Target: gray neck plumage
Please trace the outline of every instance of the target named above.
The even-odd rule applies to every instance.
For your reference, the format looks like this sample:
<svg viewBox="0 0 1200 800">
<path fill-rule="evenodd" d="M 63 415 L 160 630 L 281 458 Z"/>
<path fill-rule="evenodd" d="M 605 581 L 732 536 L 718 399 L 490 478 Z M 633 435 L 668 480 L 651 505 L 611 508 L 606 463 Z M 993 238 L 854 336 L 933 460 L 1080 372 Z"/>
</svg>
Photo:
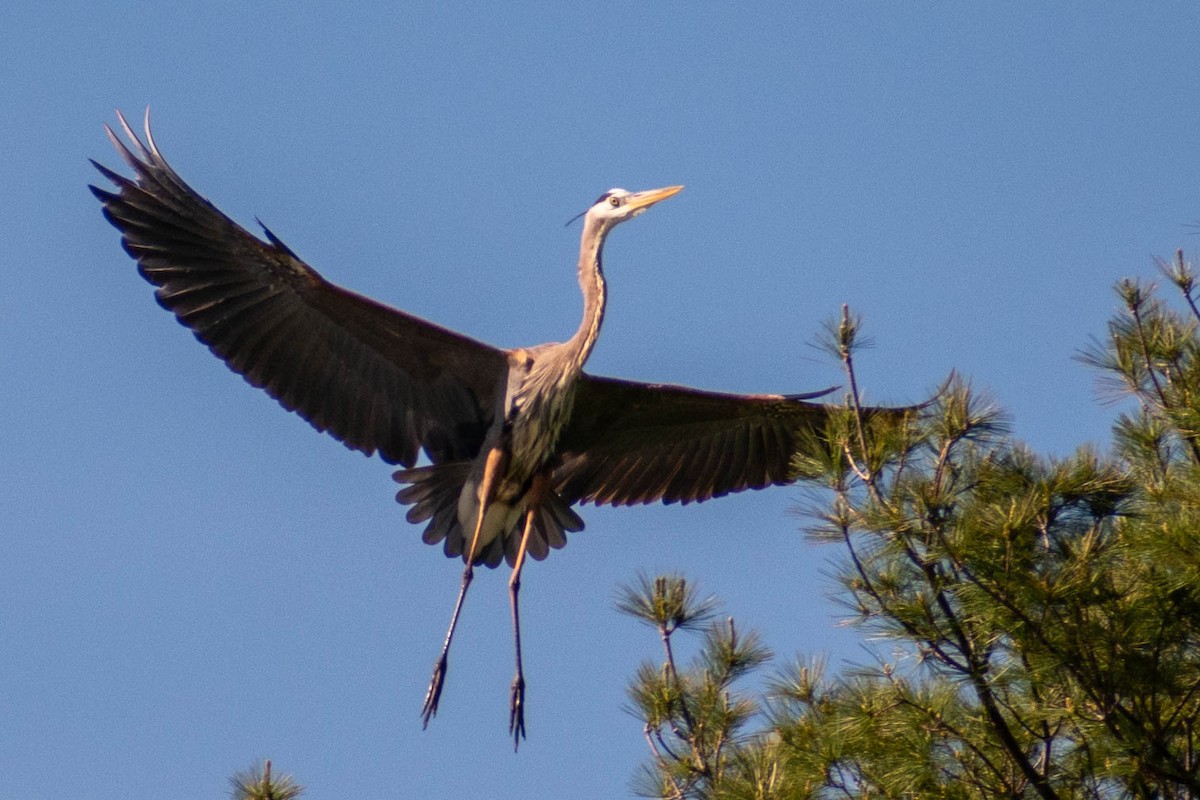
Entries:
<svg viewBox="0 0 1200 800">
<path fill-rule="evenodd" d="M 527 366 L 527 370 L 513 374 L 511 409 L 522 408 L 545 401 L 560 402 L 569 407 L 573 387 L 596 342 L 603 319 L 606 300 L 606 288 L 601 263 L 601 249 L 612 223 L 585 217 L 584 230 L 581 239 L 578 278 L 583 297 L 583 317 L 575 334 L 565 342 L 548 346 Z"/>
<path fill-rule="evenodd" d="M 611 227 L 606 221 L 585 217 L 584 230 L 581 240 L 578 273 L 578 278 L 584 301 L 583 317 L 579 328 L 568 343 L 573 353 L 576 368 L 580 370 L 589 356 L 597 339 L 604 315 L 606 300 L 606 286 L 602 269 L 602 250 L 605 238 Z"/>
<path fill-rule="evenodd" d="M 578 330 L 569 340 L 541 351 L 539 357 L 529 363 L 528 371 L 510 375 L 508 413 L 513 421 L 510 474 L 519 483 L 542 466 L 571 417 L 575 384 L 596 341 L 603 319 L 606 297 L 606 289 L 601 266 L 601 249 L 610 224 L 586 218 L 581 244 L 578 277 L 584 300 L 584 314 Z"/>
</svg>

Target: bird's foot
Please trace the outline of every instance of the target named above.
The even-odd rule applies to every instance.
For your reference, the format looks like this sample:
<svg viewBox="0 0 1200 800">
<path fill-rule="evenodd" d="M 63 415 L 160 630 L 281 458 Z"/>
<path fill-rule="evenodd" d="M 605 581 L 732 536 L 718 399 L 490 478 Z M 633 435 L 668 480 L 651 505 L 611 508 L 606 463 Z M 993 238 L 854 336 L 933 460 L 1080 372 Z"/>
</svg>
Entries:
<svg viewBox="0 0 1200 800">
<path fill-rule="evenodd" d="M 524 705 L 525 682 L 522 674 L 518 672 L 512 683 L 510 699 L 510 719 L 509 732 L 514 738 L 514 752 L 518 749 L 521 740 L 525 738 Z"/>
<path fill-rule="evenodd" d="M 436 716 L 439 701 L 442 690 L 447 669 L 447 653 L 443 652 L 441 656 L 435 665 L 432 677 L 425 696 L 422 710 L 423 728 L 427 728 L 432 717 Z"/>
</svg>

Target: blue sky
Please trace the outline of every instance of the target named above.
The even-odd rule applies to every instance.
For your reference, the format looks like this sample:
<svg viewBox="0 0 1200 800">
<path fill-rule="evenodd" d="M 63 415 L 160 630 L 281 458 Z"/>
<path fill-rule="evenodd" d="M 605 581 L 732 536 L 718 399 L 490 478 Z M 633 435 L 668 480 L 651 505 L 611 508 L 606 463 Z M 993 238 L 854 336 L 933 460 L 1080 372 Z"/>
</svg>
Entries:
<svg viewBox="0 0 1200 800">
<path fill-rule="evenodd" d="M 1189 3 L 1034 4 L 378 3 L 211 3 L 192 11 L 161 3 L 10 3 L 1 11 L 0 98 L 7 115 L 0 166 L 3 285 L 0 294 L 0 528 L 0 797 L 223 797 L 227 775 L 266 756 L 309 786 L 309 797 L 621 797 L 645 751 L 638 722 L 625 712 L 624 685 L 641 659 L 658 657 L 654 635 L 612 610 L 614 589 L 640 572 L 682 571 L 725 599 L 725 608 L 781 654 L 826 652 L 834 665 L 864 657 L 858 633 L 841 626 L 827 575 L 839 552 L 804 541 L 800 488 L 754 492 L 690 508 L 584 509 L 589 528 L 523 576 L 529 739 L 515 757 L 505 730 L 511 656 L 505 571 L 481 573 L 468 600 L 439 717 L 422 733 L 418 711 L 461 572 L 404 522 L 387 465 L 345 450 L 240 381 L 157 306 L 87 191 L 90 157 L 117 165 L 100 124 L 152 107 L 158 144 L 184 177 L 243 225 L 259 217 L 328 279 L 501 346 L 527 345 L 571 335 L 581 310 L 573 269 L 579 230 L 562 224 L 607 188 L 687 184 L 686 191 L 614 233 L 605 254 L 611 303 L 589 372 L 733 391 L 803 391 L 842 382 L 841 372 L 808 344 L 844 302 L 862 315 L 877 346 L 860 356 L 860 377 L 874 402 L 919 401 L 954 368 L 1009 409 L 1017 436 L 1051 455 L 1107 440 L 1114 409 L 1097 401 L 1094 377 L 1071 356 L 1104 330 L 1118 277 L 1155 277 L 1152 256 L 1194 246 L 1187 225 L 1200 217 L 1200 9 Z"/>
</svg>

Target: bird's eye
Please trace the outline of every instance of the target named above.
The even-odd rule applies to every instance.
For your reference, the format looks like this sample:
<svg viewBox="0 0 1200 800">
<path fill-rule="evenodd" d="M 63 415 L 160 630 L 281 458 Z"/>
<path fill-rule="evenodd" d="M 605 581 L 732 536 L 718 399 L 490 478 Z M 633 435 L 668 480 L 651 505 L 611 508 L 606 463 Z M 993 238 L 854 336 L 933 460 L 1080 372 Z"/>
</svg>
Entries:
<svg viewBox="0 0 1200 800">
<path fill-rule="evenodd" d="M 609 203 L 614 209 L 620 206 L 622 201 L 620 197 L 614 195 L 609 198 Z"/>
</svg>

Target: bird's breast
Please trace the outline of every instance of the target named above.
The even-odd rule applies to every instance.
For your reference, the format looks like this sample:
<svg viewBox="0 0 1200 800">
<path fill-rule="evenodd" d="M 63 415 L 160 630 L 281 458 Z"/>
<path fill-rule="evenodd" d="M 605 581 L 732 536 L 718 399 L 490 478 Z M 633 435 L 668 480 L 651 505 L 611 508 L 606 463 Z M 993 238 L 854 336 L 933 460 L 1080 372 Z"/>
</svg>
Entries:
<svg viewBox="0 0 1200 800">
<path fill-rule="evenodd" d="M 516 392 L 507 419 L 509 434 L 509 461 L 508 478 L 522 488 L 534 474 L 554 458 L 561 435 L 569 422 L 574 399 L 575 383 L 572 376 L 557 376 L 559 380 L 538 380 L 538 376 L 531 374 L 528 379 Z"/>
</svg>

